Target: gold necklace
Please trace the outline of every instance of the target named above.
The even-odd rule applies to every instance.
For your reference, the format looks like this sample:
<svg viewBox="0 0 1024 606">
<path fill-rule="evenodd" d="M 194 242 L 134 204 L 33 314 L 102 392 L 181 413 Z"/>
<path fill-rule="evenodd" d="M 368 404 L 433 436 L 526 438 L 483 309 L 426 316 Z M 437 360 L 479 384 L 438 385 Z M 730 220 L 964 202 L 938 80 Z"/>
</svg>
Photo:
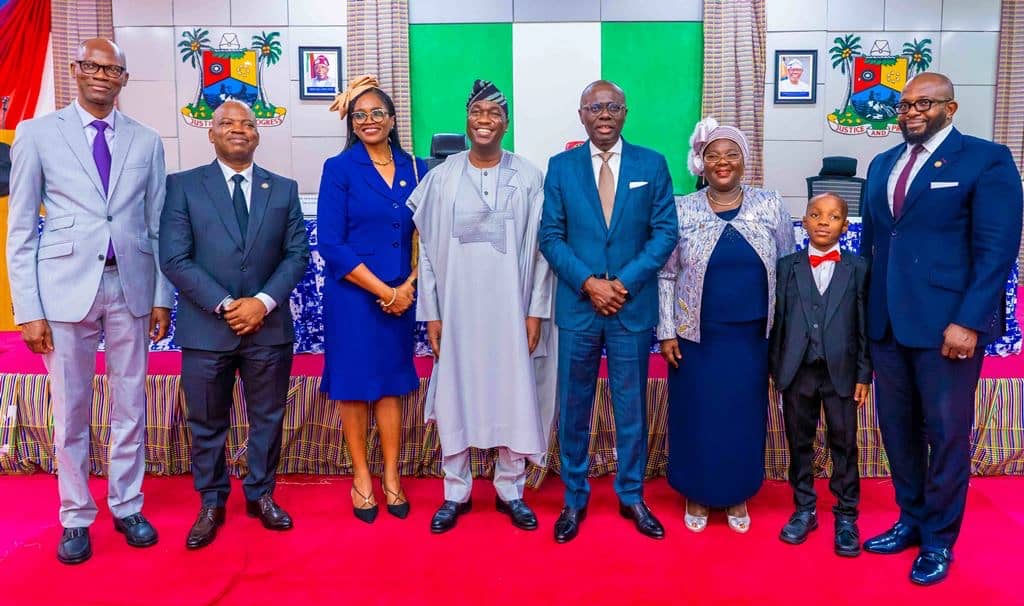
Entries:
<svg viewBox="0 0 1024 606">
<path fill-rule="evenodd" d="M 389 153 L 387 161 L 379 161 L 370 156 L 371 160 L 375 165 L 380 166 L 387 166 L 393 162 L 393 153 L 388 145 L 388 151 Z"/>
<path fill-rule="evenodd" d="M 709 200 L 712 204 L 717 206 L 724 207 L 735 205 L 742 198 L 743 192 L 741 187 L 732 200 L 728 202 L 722 202 L 716 199 L 712 192 L 715 190 L 709 189 L 707 195 Z"/>
</svg>

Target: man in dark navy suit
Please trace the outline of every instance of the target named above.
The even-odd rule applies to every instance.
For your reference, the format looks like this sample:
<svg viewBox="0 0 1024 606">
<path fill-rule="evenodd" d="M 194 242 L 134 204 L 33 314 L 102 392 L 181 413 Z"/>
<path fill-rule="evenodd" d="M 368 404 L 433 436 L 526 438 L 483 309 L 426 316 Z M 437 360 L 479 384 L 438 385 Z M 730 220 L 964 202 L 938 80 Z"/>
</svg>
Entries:
<svg viewBox="0 0 1024 606">
<path fill-rule="evenodd" d="M 922 73 L 908 82 L 896 107 L 904 143 L 877 156 L 869 166 L 861 250 L 871 263 L 867 314 L 871 356 L 875 367 L 879 422 L 890 465 L 900 516 L 893 528 L 865 543 L 865 551 L 893 555 L 913 546 L 921 546 L 909 576 L 913 582 L 927 586 L 946 578 L 964 513 L 970 470 L 969 438 L 974 412 L 974 397 L 986 344 L 1004 332 L 1003 286 L 1019 249 L 1022 215 L 1021 176 L 1007 147 L 962 134 L 951 125 L 958 107 L 950 79 L 938 73 Z"/>
</svg>

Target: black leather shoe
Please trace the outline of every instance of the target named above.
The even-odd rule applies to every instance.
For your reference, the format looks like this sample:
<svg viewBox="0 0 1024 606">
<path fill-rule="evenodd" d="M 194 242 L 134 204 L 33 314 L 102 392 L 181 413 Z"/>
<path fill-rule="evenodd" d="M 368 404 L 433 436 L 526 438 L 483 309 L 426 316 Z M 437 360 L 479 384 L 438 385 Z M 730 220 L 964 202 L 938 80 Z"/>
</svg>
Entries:
<svg viewBox="0 0 1024 606">
<path fill-rule="evenodd" d="M 834 550 L 837 555 L 844 557 L 855 557 L 859 555 L 861 551 L 859 532 L 855 519 L 845 518 L 836 518 L 834 528 Z"/>
<path fill-rule="evenodd" d="M 446 532 L 455 527 L 458 517 L 469 512 L 472 507 L 472 501 L 468 500 L 463 503 L 458 503 L 454 501 L 445 500 L 432 518 L 430 528 L 433 533 L 438 534 Z"/>
<path fill-rule="evenodd" d="M 931 549 L 922 551 L 914 561 L 910 574 L 910 580 L 914 583 L 920 585 L 931 585 L 941 582 L 948 576 L 950 565 L 952 561 L 952 553 L 950 549 Z"/>
<path fill-rule="evenodd" d="M 900 553 L 910 547 L 920 545 L 920 534 L 918 530 L 900 522 L 896 522 L 890 530 L 868 540 L 864 544 L 864 549 L 872 553 L 888 555 Z"/>
<path fill-rule="evenodd" d="M 210 507 L 202 506 L 196 520 L 189 532 L 186 539 L 186 549 L 197 549 L 203 547 L 212 543 L 216 536 L 218 528 L 224 524 L 225 520 L 225 509 L 223 506 L 219 507 Z"/>
<path fill-rule="evenodd" d="M 810 532 L 818 528 L 818 523 L 815 511 L 797 511 L 792 514 L 787 523 L 780 532 L 779 536 L 780 540 L 788 544 L 797 545 L 801 544 L 805 542 Z"/>
<path fill-rule="evenodd" d="M 658 539 L 664 538 L 664 530 L 661 524 L 649 509 L 643 501 L 627 506 L 620 503 L 619 510 L 620 515 L 627 519 L 633 520 L 636 528 L 640 533 L 651 538 Z"/>
<path fill-rule="evenodd" d="M 566 543 L 575 538 L 578 534 L 580 526 L 585 518 L 587 511 L 586 507 L 576 509 L 565 506 L 562 510 L 556 522 L 554 529 L 554 535 L 556 543 Z"/>
<path fill-rule="evenodd" d="M 288 513 L 278 506 L 274 501 L 271 494 L 267 493 L 255 501 L 247 501 L 246 508 L 248 517 L 256 517 L 260 519 L 264 527 L 271 530 L 282 531 L 292 529 L 293 523 Z"/>
<path fill-rule="evenodd" d="M 114 518 L 114 527 L 116 531 L 125 535 L 128 545 L 141 548 L 148 547 L 156 544 L 158 540 L 158 535 L 155 529 L 141 513 L 137 513 L 123 518 Z"/>
<path fill-rule="evenodd" d="M 495 502 L 497 511 L 509 516 L 514 526 L 524 530 L 535 530 L 538 526 L 536 515 L 528 506 L 523 499 L 517 499 L 509 501 L 503 501 L 500 497 L 496 496 Z"/>
<path fill-rule="evenodd" d="M 82 563 L 88 560 L 92 554 L 89 532 L 87 527 L 76 527 L 74 528 L 64 528 L 61 540 L 58 546 L 57 555 L 57 559 L 62 563 L 70 565 Z"/>
</svg>

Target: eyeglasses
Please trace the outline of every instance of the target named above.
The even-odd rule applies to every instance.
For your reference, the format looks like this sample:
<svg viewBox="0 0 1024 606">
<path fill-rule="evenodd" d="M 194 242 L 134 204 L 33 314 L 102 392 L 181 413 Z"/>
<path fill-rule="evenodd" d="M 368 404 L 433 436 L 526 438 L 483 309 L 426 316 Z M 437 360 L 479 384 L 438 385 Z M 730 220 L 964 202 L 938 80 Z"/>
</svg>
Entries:
<svg viewBox="0 0 1024 606">
<path fill-rule="evenodd" d="M 732 151 L 723 155 L 712 153 L 704 155 L 703 158 L 706 165 L 714 165 L 719 163 L 723 159 L 730 163 L 734 163 L 740 161 L 742 158 L 742 154 L 738 152 Z"/>
<path fill-rule="evenodd" d="M 81 60 L 79 61 L 75 61 L 83 73 L 90 74 L 97 74 L 101 68 L 107 77 L 115 78 L 119 78 L 126 72 L 126 68 L 124 66 L 116 65 L 103 65 L 90 61 Z"/>
<path fill-rule="evenodd" d="M 928 112 L 934 104 L 940 104 L 947 103 L 954 100 L 952 98 L 942 99 L 921 98 L 912 103 L 906 102 L 900 102 L 895 105 L 895 110 L 897 114 L 905 114 L 909 112 L 911 106 L 918 112 Z"/>
<path fill-rule="evenodd" d="M 594 115 L 599 115 L 606 110 L 612 116 L 617 116 L 626 110 L 626 105 L 614 102 L 608 102 L 606 103 L 593 103 L 586 105 L 584 105 L 580 108 Z"/>
<path fill-rule="evenodd" d="M 363 111 L 356 111 L 351 113 L 352 118 L 354 123 L 359 124 L 363 124 L 369 119 L 374 123 L 382 123 L 390 114 L 385 109 L 375 108 L 368 113 Z"/>
</svg>

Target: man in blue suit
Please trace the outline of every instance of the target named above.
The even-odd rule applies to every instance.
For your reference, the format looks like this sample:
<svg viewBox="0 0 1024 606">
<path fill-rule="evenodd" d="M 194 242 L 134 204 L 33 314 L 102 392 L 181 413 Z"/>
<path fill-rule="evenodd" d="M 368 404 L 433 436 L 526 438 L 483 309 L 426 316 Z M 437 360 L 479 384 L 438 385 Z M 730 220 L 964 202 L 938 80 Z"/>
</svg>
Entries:
<svg viewBox="0 0 1024 606">
<path fill-rule="evenodd" d="M 945 75 L 924 72 L 908 82 L 896 108 L 905 143 L 878 155 L 869 166 L 861 250 L 871 263 L 867 316 L 871 355 L 875 366 L 879 422 L 891 469 L 900 518 L 890 530 L 864 543 L 866 551 L 892 555 L 915 545 L 921 548 L 910 574 L 911 581 L 927 586 L 946 578 L 963 517 L 970 471 L 969 438 L 974 412 L 974 397 L 986 344 L 1003 332 L 1003 286 L 1019 249 L 1022 217 L 1021 178 L 1007 147 L 962 134 L 951 125 L 958 107 L 951 82 Z"/>
<path fill-rule="evenodd" d="M 212 543 L 225 519 L 225 507 L 230 487 L 225 460 L 225 442 L 230 420 L 236 371 L 242 380 L 249 423 L 247 446 L 248 473 L 243 483 L 247 513 L 272 530 L 292 529 L 292 518 L 272 499 L 282 442 L 282 427 L 292 361 L 294 330 L 288 302 L 290 294 L 307 269 L 309 250 L 296 182 L 267 171 L 252 161 L 260 139 L 252 109 L 238 100 L 228 100 L 215 110 L 209 136 L 218 158 L 210 164 L 168 176 L 166 201 L 160 221 L 160 260 L 163 271 L 179 291 L 175 339 L 182 348 L 182 387 L 187 402 L 192 440 L 192 473 L 202 502 L 197 518 L 186 539 L 186 548 L 196 549 Z"/>
<path fill-rule="evenodd" d="M 677 243 L 677 221 L 670 175 L 664 157 L 654 151 L 627 143 L 619 137 L 627 114 L 624 92 L 612 82 L 596 81 L 583 90 L 579 115 L 588 135 L 588 143 L 552 157 L 544 184 L 545 194 L 539 246 L 557 276 L 556 321 L 560 331 L 558 373 L 560 415 L 559 434 L 562 479 L 566 486 L 565 505 L 555 526 L 555 538 L 560 544 L 574 539 L 584 518 L 590 491 L 587 479 L 590 424 L 602 347 L 606 347 L 615 423 L 618 470 L 615 482 L 622 516 L 632 520 L 641 533 L 660 540 L 664 529 L 642 500 L 643 476 L 647 457 L 646 388 L 651 330 L 658 320 L 656 275 Z"/>
</svg>

